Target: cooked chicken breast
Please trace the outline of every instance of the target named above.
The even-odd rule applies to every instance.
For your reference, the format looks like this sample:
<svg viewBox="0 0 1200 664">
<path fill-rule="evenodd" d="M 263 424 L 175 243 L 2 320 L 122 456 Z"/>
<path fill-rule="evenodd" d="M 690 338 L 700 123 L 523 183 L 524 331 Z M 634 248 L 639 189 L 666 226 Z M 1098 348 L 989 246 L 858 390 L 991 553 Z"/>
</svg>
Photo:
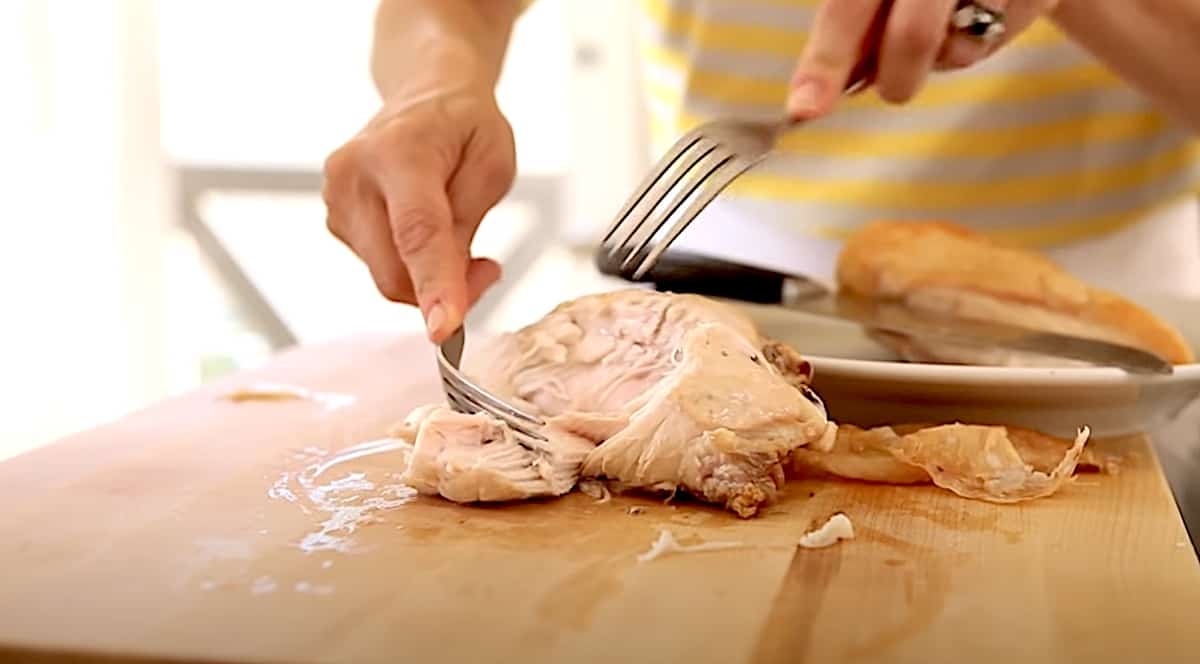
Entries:
<svg viewBox="0 0 1200 664">
<path fill-rule="evenodd" d="M 699 296 L 670 294 L 632 289 L 584 297 L 563 303 L 540 320 L 516 332 L 502 336 L 491 349 L 468 357 L 466 367 L 488 390 L 550 416 L 570 412 L 619 412 L 637 396 L 643 395 L 677 364 L 676 350 L 680 348 L 684 335 L 702 323 L 721 324 L 756 345 L 763 344 L 755 326 L 747 317 L 732 308 Z"/>
<path fill-rule="evenodd" d="M 394 434 L 398 438 L 413 441 L 407 468 L 400 479 L 421 493 L 439 495 L 456 502 L 481 502 L 519 500 L 537 496 L 556 496 L 569 492 L 577 483 L 581 462 L 595 445 L 589 440 L 554 426 L 547 427 L 547 443 L 519 436 L 499 421 L 482 414 L 468 415 L 440 407 L 424 407 L 415 412 L 407 426 Z"/>
<path fill-rule="evenodd" d="M 773 500 L 784 481 L 783 464 L 793 449 L 821 439 L 831 429 L 822 410 L 767 363 L 760 349 L 727 325 L 704 323 L 684 334 L 676 366 L 646 394 L 632 402 L 628 424 L 586 456 L 581 475 L 615 480 L 619 485 L 669 491 L 681 488 L 703 500 L 723 505 L 742 516 L 752 516 L 760 506 Z"/>
<path fill-rule="evenodd" d="M 727 306 L 696 296 L 627 290 L 568 301 L 537 322 L 503 338 L 467 366 L 485 388 L 548 417 L 547 444 L 537 445 L 519 438 L 504 425 L 482 416 L 464 416 L 439 409 L 416 411 L 407 436 L 416 439 L 406 480 L 423 493 L 436 493 L 455 501 L 502 500 L 563 493 L 580 478 L 609 480 L 617 487 L 673 492 L 680 489 L 748 518 L 775 498 L 784 481 L 783 466 L 792 450 L 807 445 L 832 446 L 836 430 L 818 397 L 807 386 L 812 368 L 792 349 L 762 338 L 749 319 Z"/>
</svg>

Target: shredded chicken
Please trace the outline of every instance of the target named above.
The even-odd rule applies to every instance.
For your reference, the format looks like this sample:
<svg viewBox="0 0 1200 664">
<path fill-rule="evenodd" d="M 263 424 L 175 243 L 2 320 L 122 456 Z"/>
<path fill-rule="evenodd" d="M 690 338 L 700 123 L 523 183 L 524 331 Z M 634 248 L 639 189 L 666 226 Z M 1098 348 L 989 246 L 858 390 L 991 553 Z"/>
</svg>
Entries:
<svg viewBox="0 0 1200 664">
<path fill-rule="evenodd" d="M 672 553 L 691 553 L 739 548 L 746 547 L 745 543 L 738 541 L 713 541 L 687 545 L 680 544 L 669 530 L 660 530 L 659 536 L 649 550 L 637 556 L 638 562 L 647 562 Z M 830 546 L 840 541 L 855 538 L 852 523 L 844 513 L 836 513 L 819 527 L 803 535 L 796 544 L 803 548 L 822 548 Z"/>
<path fill-rule="evenodd" d="M 823 525 L 801 537 L 797 545 L 803 548 L 821 548 L 830 546 L 840 541 L 854 538 L 854 532 L 851 520 L 844 513 L 838 513 L 829 518 Z"/>
<path fill-rule="evenodd" d="M 602 504 L 610 502 L 612 498 L 612 494 L 605 482 L 596 480 L 585 480 L 578 483 L 578 488 L 580 492 L 594 499 L 598 504 Z"/>
<path fill-rule="evenodd" d="M 653 543 L 648 551 L 637 556 L 638 562 L 648 562 L 671 553 L 691 553 L 732 549 L 745 547 L 743 542 L 733 541 L 704 542 L 692 545 L 683 545 L 678 542 L 670 531 L 664 529 L 660 531 L 658 539 Z"/>
<path fill-rule="evenodd" d="M 519 437 L 504 424 L 485 415 L 465 415 L 442 407 L 422 412 L 408 433 L 414 440 L 408 466 L 401 475 L 401 480 L 423 494 L 436 494 L 456 502 L 501 501 L 523 499 L 535 496 L 557 496 L 569 492 L 577 483 L 579 466 L 593 445 L 590 441 L 551 425 L 546 428 L 547 443 Z"/>
</svg>

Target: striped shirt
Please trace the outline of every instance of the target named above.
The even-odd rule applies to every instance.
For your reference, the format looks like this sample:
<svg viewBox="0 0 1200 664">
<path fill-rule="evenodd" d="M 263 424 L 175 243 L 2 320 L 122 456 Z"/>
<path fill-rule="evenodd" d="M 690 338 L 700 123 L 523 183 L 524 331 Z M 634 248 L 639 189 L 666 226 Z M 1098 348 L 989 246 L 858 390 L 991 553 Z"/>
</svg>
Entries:
<svg viewBox="0 0 1200 664">
<path fill-rule="evenodd" d="M 1024 245 L 1047 246 L 1078 241 L 1120 229 L 1185 196 L 1195 196 L 1200 178 L 1200 145 L 1189 130 L 1176 123 L 1058 31 L 1049 21 L 1040 21 L 987 61 L 965 70 L 935 74 L 907 106 L 890 106 L 870 92 L 844 100 L 834 114 L 789 133 L 775 155 L 736 181 L 725 194 L 747 212 L 808 235 L 836 240 L 875 217 L 955 220 Z M 714 117 L 777 119 L 784 104 L 789 77 L 803 46 L 818 0 L 643 0 L 640 25 L 646 63 L 645 78 L 651 115 L 651 134 L 657 155 L 688 128 Z"/>
</svg>

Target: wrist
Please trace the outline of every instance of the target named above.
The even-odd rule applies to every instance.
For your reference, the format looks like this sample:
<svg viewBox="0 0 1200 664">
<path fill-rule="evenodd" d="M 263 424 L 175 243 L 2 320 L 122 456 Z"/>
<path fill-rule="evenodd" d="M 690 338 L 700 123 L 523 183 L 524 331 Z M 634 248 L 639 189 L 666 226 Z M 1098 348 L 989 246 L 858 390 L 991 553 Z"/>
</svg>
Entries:
<svg viewBox="0 0 1200 664">
<path fill-rule="evenodd" d="M 499 77 L 509 36 L 519 8 L 518 0 L 382 0 L 377 14 L 371 64 L 372 76 L 381 95 L 386 98 L 413 92 L 420 94 L 443 88 L 493 90 Z"/>
<path fill-rule="evenodd" d="M 412 52 L 416 56 L 399 58 L 400 62 L 376 63 L 372 73 L 381 96 L 386 99 L 398 96 L 424 96 L 435 92 L 455 90 L 469 90 L 492 94 L 499 76 L 499 65 L 489 65 L 482 53 L 473 45 L 451 39 L 443 39 L 414 48 Z"/>
</svg>

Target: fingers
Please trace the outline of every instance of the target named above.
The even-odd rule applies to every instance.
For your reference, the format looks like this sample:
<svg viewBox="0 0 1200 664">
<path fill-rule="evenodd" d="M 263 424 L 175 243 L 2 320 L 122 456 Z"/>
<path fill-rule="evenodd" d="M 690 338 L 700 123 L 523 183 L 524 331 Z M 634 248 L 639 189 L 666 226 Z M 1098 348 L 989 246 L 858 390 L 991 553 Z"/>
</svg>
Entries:
<svg viewBox="0 0 1200 664">
<path fill-rule="evenodd" d="M 427 98 L 389 100 L 362 132 L 326 159 L 324 197 L 329 214 L 327 223 L 332 233 L 352 248 L 368 266 L 379 290 L 391 300 L 418 304 L 424 316 L 430 339 L 438 344 L 460 327 L 467 310 L 501 275 L 495 261 L 471 258 L 469 248 L 482 217 L 510 190 L 515 172 L 514 141 L 509 125 L 490 97 L 467 90 Z"/>
<path fill-rule="evenodd" d="M 454 211 L 455 227 L 464 246 L 469 246 L 474 235 L 485 214 L 499 202 L 509 191 L 514 180 L 516 168 L 511 126 L 497 113 L 493 121 L 495 125 L 484 131 L 475 132 L 465 148 L 461 166 L 450 181 L 448 195 Z"/>
<path fill-rule="evenodd" d="M 414 138 L 397 133 L 384 140 L 355 139 L 329 157 L 325 165 L 324 198 L 329 211 L 327 223 L 331 232 L 354 250 L 366 264 L 380 292 L 391 300 L 418 304 L 423 313 L 431 340 L 438 344 L 460 325 L 471 298 L 467 282 L 468 259 L 465 245 L 453 230 L 451 207 L 445 191 L 449 162 Z M 476 279 L 477 288 L 492 273 L 485 267 Z"/>
<path fill-rule="evenodd" d="M 450 182 L 448 193 L 454 212 L 454 229 L 461 246 L 470 247 L 476 232 L 485 215 L 508 193 L 514 180 L 516 168 L 511 127 L 501 114 L 494 117 L 496 126 L 487 131 L 476 132 L 468 143 L 463 156 L 462 164 Z M 473 306 L 489 287 L 499 280 L 501 273 L 500 265 L 491 259 L 474 258 L 468 263 L 466 276 L 468 307 Z"/>
<path fill-rule="evenodd" d="M 1005 16 L 1005 33 L 1002 39 L 997 39 L 986 47 L 986 56 L 991 54 L 1028 28 L 1039 18 L 1052 12 L 1059 5 L 1059 0 L 981 0 L 985 6 L 1004 12 Z"/>
<path fill-rule="evenodd" d="M 962 35 L 953 35 L 943 43 L 936 60 L 934 68 L 938 70 L 948 70 L 961 69 L 977 63 L 986 58 L 990 50 L 988 45 L 977 39 Z"/>
<path fill-rule="evenodd" d="M 365 262 L 381 294 L 394 301 L 417 304 L 424 315 L 430 339 L 438 344 L 460 326 L 467 311 L 500 276 L 499 266 L 492 260 L 470 258 L 469 247 L 481 219 L 512 186 L 515 168 L 511 129 L 498 111 L 471 130 L 449 140 L 445 133 L 427 130 L 436 123 L 406 119 L 373 127 L 346 144 L 326 160 L 323 195 L 328 211 L 327 223 L 331 232 L 349 246 Z"/>
<path fill-rule="evenodd" d="M 416 301 L 424 316 L 431 341 L 438 344 L 460 326 L 469 303 L 466 275 L 468 260 L 466 248 L 455 232 L 451 205 L 446 193 L 447 166 L 431 151 L 412 144 L 390 153 L 379 155 L 376 168 L 371 169 L 386 204 L 390 241 L 407 271 Z"/>
<path fill-rule="evenodd" d="M 372 279 L 383 296 L 392 301 L 416 305 L 416 299 L 408 272 L 392 241 L 386 208 L 381 198 L 373 196 L 363 202 L 351 215 L 340 217 L 330 216 L 328 222 L 331 231 L 357 254 L 367 267 Z M 337 228 L 333 220 L 338 218 L 350 218 L 354 222 L 344 230 Z"/>
<path fill-rule="evenodd" d="M 416 300 L 407 271 L 392 241 L 386 206 L 375 186 L 357 166 L 358 145 L 353 141 L 331 155 L 325 165 L 325 180 L 322 194 L 328 210 L 327 225 L 330 232 L 358 255 L 366 265 L 380 293 L 392 301 L 415 304 Z"/>
<path fill-rule="evenodd" d="M 809 41 L 793 75 L 786 107 L 789 115 L 796 120 L 815 118 L 830 111 L 850 81 L 862 77 L 873 85 L 882 99 L 894 103 L 908 102 L 921 89 L 930 71 L 961 68 L 983 60 L 1058 4 L 1059 0 L 980 0 L 980 5 L 1006 14 L 1004 38 L 990 41 L 951 31 L 950 24 L 959 4 L 956 0 L 824 0 L 818 8 Z"/>
<path fill-rule="evenodd" d="M 327 189 L 324 194 L 330 213 L 327 219 L 329 230 L 359 256 L 367 266 L 371 276 L 381 294 L 393 301 L 414 304 L 418 302 L 409 273 L 393 239 L 392 227 L 384 200 L 371 185 L 370 195 L 335 196 Z M 501 276 L 501 266 L 491 259 L 480 258 L 470 260 L 465 273 L 467 309 L 473 306 L 480 298 Z M 460 224 L 456 224 L 455 231 L 462 236 L 457 238 L 459 246 L 468 246 L 470 239 Z M 335 208 L 335 201 L 352 201 L 353 209 L 344 209 L 344 204 Z"/>
<path fill-rule="evenodd" d="M 811 35 L 791 80 L 791 88 L 787 101 L 787 113 L 796 120 L 814 118 L 829 112 L 833 107 L 848 83 L 852 72 L 863 57 L 865 42 L 885 0 L 824 0 L 818 9 L 812 26 Z"/>
<path fill-rule="evenodd" d="M 888 16 L 886 26 L 880 47 L 879 66 L 875 86 L 880 97 L 890 103 L 904 103 L 911 99 L 923 85 L 947 37 L 947 28 L 956 0 L 896 0 Z"/>
</svg>

